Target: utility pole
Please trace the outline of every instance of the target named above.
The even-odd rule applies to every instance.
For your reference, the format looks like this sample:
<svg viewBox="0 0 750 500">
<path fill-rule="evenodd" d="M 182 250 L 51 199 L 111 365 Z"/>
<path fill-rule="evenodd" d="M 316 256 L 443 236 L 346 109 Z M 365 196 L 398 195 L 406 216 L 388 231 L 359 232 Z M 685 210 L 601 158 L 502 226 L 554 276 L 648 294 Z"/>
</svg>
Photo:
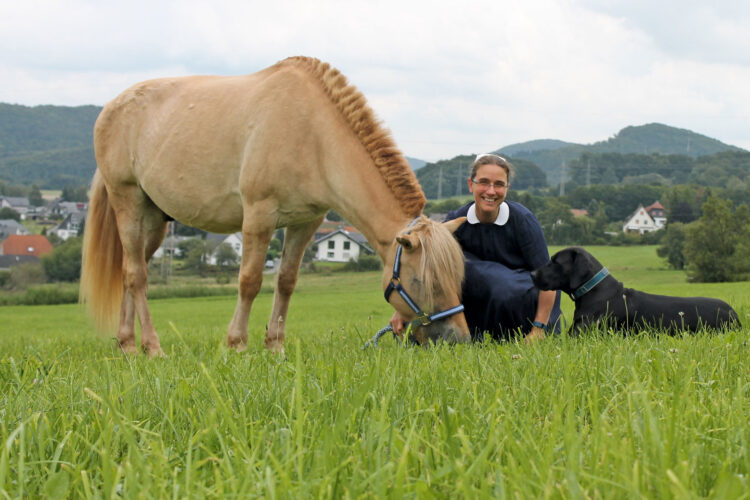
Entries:
<svg viewBox="0 0 750 500">
<path fill-rule="evenodd" d="M 462 164 L 461 162 L 458 163 L 457 176 L 457 185 L 456 196 L 461 196 L 462 178 L 461 180 Z"/>
<path fill-rule="evenodd" d="M 561 166 L 560 187 L 560 188 L 559 196 L 564 196 L 565 194 L 565 186 L 566 166 L 565 162 L 563 159 Z"/>
<path fill-rule="evenodd" d="M 442 164 L 439 168 L 439 174 L 438 185 L 437 198 L 439 201 L 442 197 L 442 189 L 443 173 L 443 169 Z"/>
<path fill-rule="evenodd" d="M 160 274 L 164 279 L 166 284 L 167 284 L 172 273 L 172 260 L 174 252 L 174 228 L 175 222 L 171 220 L 168 224 L 168 229 L 166 238 L 162 246 L 162 254 Z"/>
<path fill-rule="evenodd" d="M 590 180 L 591 168 L 591 164 L 590 159 L 588 159 L 587 164 L 586 184 L 586 187 L 589 188 L 590 186 Z"/>
</svg>

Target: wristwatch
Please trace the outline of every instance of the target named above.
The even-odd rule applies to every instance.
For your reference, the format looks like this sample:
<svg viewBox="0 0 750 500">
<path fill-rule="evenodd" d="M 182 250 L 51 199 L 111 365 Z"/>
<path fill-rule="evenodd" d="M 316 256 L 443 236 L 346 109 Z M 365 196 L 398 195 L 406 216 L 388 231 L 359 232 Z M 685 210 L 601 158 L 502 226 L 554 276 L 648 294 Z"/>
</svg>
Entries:
<svg viewBox="0 0 750 500">
<path fill-rule="evenodd" d="M 547 328 L 547 325 L 539 321 L 533 321 L 532 324 L 533 327 L 541 328 L 542 329 L 546 332 Z"/>
</svg>

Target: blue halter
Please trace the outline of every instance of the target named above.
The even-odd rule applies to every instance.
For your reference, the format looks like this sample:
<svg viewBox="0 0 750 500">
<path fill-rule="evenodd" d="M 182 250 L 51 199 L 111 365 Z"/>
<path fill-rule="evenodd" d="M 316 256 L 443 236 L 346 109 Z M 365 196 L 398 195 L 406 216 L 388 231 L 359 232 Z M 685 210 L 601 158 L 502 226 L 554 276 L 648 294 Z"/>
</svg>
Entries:
<svg viewBox="0 0 750 500">
<path fill-rule="evenodd" d="M 400 283 L 400 264 L 403 246 L 399 244 L 394 262 L 392 277 L 384 293 L 385 300 L 388 302 L 391 294 L 395 290 L 412 310 L 413 310 L 417 317 L 412 323 L 414 324 L 418 321 L 423 326 L 428 326 L 433 322 L 447 318 L 460 312 L 464 311 L 464 306 L 461 304 L 443 311 L 432 314 L 431 315 L 421 310 L 414 300 L 408 294 Z M 410 225 L 410 228 L 417 220 L 416 218 Z"/>
</svg>

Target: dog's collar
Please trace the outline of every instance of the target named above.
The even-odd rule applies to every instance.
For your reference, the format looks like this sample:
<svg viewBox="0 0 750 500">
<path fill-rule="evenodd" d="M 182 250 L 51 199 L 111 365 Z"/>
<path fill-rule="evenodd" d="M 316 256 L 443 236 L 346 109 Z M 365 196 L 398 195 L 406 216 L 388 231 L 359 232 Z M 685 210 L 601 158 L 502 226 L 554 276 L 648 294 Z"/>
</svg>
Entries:
<svg viewBox="0 0 750 500">
<path fill-rule="evenodd" d="M 570 295 L 573 301 L 578 299 L 590 291 L 603 280 L 603 279 L 609 275 L 609 270 L 604 266 L 599 272 L 572 293 Z"/>
</svg>

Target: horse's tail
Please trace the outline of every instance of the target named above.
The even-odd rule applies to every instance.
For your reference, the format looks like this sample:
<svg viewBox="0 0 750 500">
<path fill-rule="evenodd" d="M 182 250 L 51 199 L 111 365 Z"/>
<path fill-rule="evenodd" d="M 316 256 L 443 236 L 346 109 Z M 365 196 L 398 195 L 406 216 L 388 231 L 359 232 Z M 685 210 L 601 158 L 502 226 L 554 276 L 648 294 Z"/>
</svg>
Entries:
<svg viewBox="0 0 750 500">
<path fill-rule="evenodd" d="M 85 304 L 99 331 L 111 331 L 115 329 L 118 321 L 123 291 L 123 249 L 116 221 L 114 210 L 109 201 L 108 193 L 100 173 L 97 169 L 92 182 L 91 195 L 84 231 L 79 301 Z"/>
</svg>

